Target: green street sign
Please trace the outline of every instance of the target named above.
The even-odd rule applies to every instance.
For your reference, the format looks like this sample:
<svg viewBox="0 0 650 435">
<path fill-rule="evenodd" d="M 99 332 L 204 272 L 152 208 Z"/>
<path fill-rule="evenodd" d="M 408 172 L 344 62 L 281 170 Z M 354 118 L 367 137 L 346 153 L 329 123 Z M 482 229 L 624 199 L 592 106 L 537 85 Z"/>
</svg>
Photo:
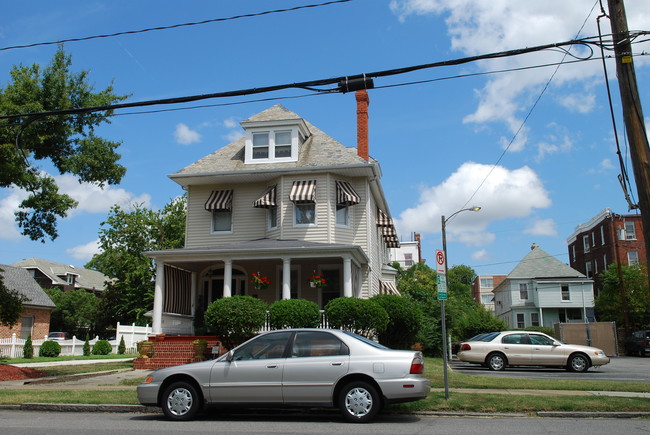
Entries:
<svg viewBox="0 0 650 435">
<path fill-rule="evenodd" d="M 448 294 L 449 293 L 445 292 L 438 291 L 437 298 L 439 300 L 447 300 L 448 298 Z"/>
</svg>

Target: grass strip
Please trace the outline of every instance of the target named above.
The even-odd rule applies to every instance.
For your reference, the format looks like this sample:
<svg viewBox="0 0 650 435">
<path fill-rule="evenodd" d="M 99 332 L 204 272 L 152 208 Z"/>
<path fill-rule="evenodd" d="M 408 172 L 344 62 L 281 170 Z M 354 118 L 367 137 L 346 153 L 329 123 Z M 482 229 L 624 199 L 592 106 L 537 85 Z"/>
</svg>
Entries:
<svg viewBox="0 0 650 435">
<path fill-rule="evenodd" d="M 130 404 L 135 405 L 139 404 L 135 390 L 81 390 L 23 389 L 21 390 L 0 390 L 0 405 L 15 405 L 25 403 L 45 403 L 68 404 Z"/>
<path fill-rule="evenodd" d="M 105 371 L 125 369 L 132 369 L 133 365 L 132 361 L 125 361 L 119 362 L 87 364 L 72 365 L 52 366 L 35 368 L 48 374 L 48 376 L 65 376 L 77 374 L 90 373 Z"/>
</svg>

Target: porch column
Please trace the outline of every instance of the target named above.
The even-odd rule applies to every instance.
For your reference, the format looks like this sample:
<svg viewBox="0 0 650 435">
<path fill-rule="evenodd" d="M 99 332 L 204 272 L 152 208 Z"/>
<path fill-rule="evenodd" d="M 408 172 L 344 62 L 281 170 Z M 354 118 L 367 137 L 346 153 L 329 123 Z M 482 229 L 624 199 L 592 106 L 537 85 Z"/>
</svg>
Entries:
<svg viewBox="0 0 650 435">
<path fill-rule="evenodd" d="M 542 307 L 539 307 L 539 317 L 540 325 L 538 325 L 542 327 L 546 325 L 544 325 L 543 315 L 543 311 Z"/>
<path fill-rule="evenodd" d="M 283 266 L 283 271 L 282 294 L 282 299 L 291 299 L 291 258 L 282 258 Z"/>
<path fill-rule="evenodd" d="M 224 277 L 223 296 L 224 298 L 232 296 L 232 260 L 228 259 L 224 261 Z"/>
<path fill-rule="evenodd" d="M 194 318 L 196 311 L 197 289 L 197 273 L 192 271 L 191 276 L 191 314 Z"/>
<path fill-rule="evenodd" d="M 352 290 L 352 279 L 351 258 L 349 257 L 343 257 L 343 293 L 344 297 L 353 297 Z"/>
<path fill-rule="evenodd" d="M 154 294 L 153 312 L 152 321 L 152 334 L 162 334 L 162 315 L 164 296 L 164 262 L 156 260 L 156 274 Z"/>
</svg>

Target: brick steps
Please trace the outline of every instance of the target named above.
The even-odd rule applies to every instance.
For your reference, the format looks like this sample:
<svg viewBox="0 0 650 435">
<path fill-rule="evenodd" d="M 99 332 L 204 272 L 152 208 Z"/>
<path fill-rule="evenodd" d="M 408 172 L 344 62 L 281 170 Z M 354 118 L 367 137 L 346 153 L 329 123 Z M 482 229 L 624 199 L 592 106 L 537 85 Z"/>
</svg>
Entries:
<svg viewBox="0 0 650 435">
<path fill-rule="evenodd" d="M 214 346 L 221 345 L 215 336 L 176 336 L 168 337 L 161 334 L 149 337 L 149 340 L 154 343 L 154 354 L 151 358 L 141 357 L 134 359 L 133 364 L 133 369 L 139 369 L 152 370 L 195 362 L 201 361 L 212 357 L 211 351 Z M 208 342 L 207 355 L 203 357 L 195 357 L 193 341 L 197 339 L 203 339 Z"/>
</svg>

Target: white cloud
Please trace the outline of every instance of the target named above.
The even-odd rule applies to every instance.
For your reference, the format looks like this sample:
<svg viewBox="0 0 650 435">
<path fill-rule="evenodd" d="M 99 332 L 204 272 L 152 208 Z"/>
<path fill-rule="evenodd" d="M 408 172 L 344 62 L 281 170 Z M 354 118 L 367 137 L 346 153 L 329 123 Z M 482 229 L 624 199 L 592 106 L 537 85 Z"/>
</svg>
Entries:
<svg viewBox="0 0 650 435">
<path fill-rule="evenodd" d="M 553 219 L 535 220 L 529 227 L 524 230 L 524 233 L 533 235 L 550 236 L 557 236 L 556 224 Z"/>
<path fill-rule="evenodd" d="M 79 183 L 74 176 L 68 174 L 54 177 L 59 188 L 59 192 L 67 194 L 79 202 L 79 206 L 68 213 L 68 218 L 85 213 L 107 213 L 113 205 L 119 205 L 123 207 L 127 207 L 132 204 L 141 204 L 145 207 L 151 207 L 151 196 L 145 193 L 137 196 L 133 193 L 129 192 L 122 188 L 107 186 L 103 189 L 94 184 L 86 183 Z M 6 188 L 7 195 L 0 200 L 0 239 L 18 239 L 22 237 L 16 224 L 14 215 L 22 201 L 28 197 L 27 191 L 14 188 Z"/>
<path fill-rule="evenodd" d="M 559 98 L 559 101 L 561 105 L 567 108 L 571 111 L 585 114 L 591 112 L 595 106 L 596 98 L 594 94 L 568 94 L 570 95 L 565 95 Z"/>
<path fill-rule="evenodd" d="M 61 193 L 66 193 L 79 202 L 79 206 L 68 215 L 73 215 L 85 212 L 90 213 L 101 213 L 109 211 L 112 206 L 117 204 L 123 207 L 136 203 L 149 208 L 151 201 L 151 196 L 145 193 L 138 196 L 121 188 L 106 185 L 103 189 L 96 185 L 88 183 L 79 183 L 74 176 L 67 174 L 55 177 L 55 179 Z"/>
<path fill-rule="evenodd" d="M 238 123 L 234 118 L 229 118 L 223 121 L 224 128 L 225 127 L 231 129 L 237 128 L 239 124 Z"/>
<path fill-rule="evenodd" d="M 485 260 L 489 258 L 489 254 L 487 250 L 483 249 L 473 252 L 471 258 L 476 261 L 478 261 Z"/>
<path fill-rule="evenodd" d="M 200 142 L 201 136 L 198 132 L 190 129 L 187 125 L 183 123 L 179 123 L 176 127 L 174 134 L 174 136 L 177 142 L 183 145 L 188 145 L 193 143 Z"/>
<path fill-rule="evenodd" d="M 87 261 L 91 259 L 95 253 L 96 255 L 101 251 L 99 247 L 99 239 L 95 240 L 83 245 L 76 246 L 72 248 L 66 249 L 66 253 L 77 259 Z"/>
<path fill-rule="evenodd" d="M 224 137 L 231 143 L 245 136 L 241 130 L 234 130 L 229 133 L 225 136 Z"/>
<path fill-rule="evenodd" d="M 580 36 L 597 35 L 595 16 L 601 12 L 597 6 L 587 18 L 594 5 L 594 0 L 548 0 L 544 2 L 501 0 L 482 1 L 470 0 L 392 0 L 390 4 L 391 9 L 403 23 L 412 15 L 434 14 L 444 16 L 448 34 L 451 38 L 451 48 L 467 56 L 471 56 L 571 40 L 576 37 L 576 33 L 585 22 Z M 476 91 L 478 105 L 475 111 L 465 117 L 464 122 L 471 123 L 501 122 L 505 124 L 512 136 L 504 138 L 500 142 L 508 143 L 522 124 L 523 114 L 528 112 L 532 103 L 552 76 L 554 67 L 493 75 L 482 88 Z M 486 71 L 558 62 L 563 59 L 563 53 L 549 50 L 532 54 L 495 59 L 472 63 L 473 67 Z M 602 80 L 602 66 L 597 62 L 585 62 L 575 65 L 564 65 L 560 67 L 551 84 L 551 89 L 566 84 L 581 84 L 587 88 L 596 80 Z M 650 2 L 641 2 L 629 2 L 627 6 L 629 29 L 650 29 Z M 571 110 L 583 113 L 591 111 L 595 104 L 595 96 L 586 93 L 580 96 L 573 94 L 560 99 L 560 103 Z M 511 151 L 521 151 L 526 144 L 527 132 L 523 131 L 510 148 Z M 648 50 L 649 43 L 635 45 L 635 51 Z M 573 47 L 570 52 L 584 54 L 586 50 Z M 639 58 L 639 64 L 647 61 Z"/>
<path fill-rule="evenodd" d="M 542 161 L 547 155 L 555 154 L 560 153 L 564 153 L 570 151 L 573 147 L 573 142 L 568 136 L 564 136 L 560 138 L 553 135 L 549 135 L 548 138 L 551 143 L 544 141 L 541 142 L 536 145 L 538 151 L 535 160 L 538 162 Z"/>
<path fill-rule="evenodd" d="M 512 170 L 499 166 L 486 165 L 467 161 L 447 179 L 437 186 L 423 188 L 417 205 L 402 212 L 396 220 L 396 224 L 401 234 L 412 232 L 429 233 L 441 231 L 441 216 L 445 215 L 447 219 L 446 232 L 448 238 L 453 238 L 471 246 L 482 246 L 493 242 L 496 238 L 494 234 L 485 231 L 490 223 L 497 220 L 526 217 L 532 213 L 534 209 L 550 207 L 551 203 L 549 196 L 536 173 L 528 167 Z M 480 212 L 461 212 L 450 220 L 450 216 L 458 210 L 474 206 L 481 206 Z M 463 203 L 474 195 L 471 204 Z"/>
<path fill-rule="evenodd" d="M 603 159 L 600 164 L 601 171 L 606 171 L 615 169 L 615 167 L 612 163 L 610 159 L 606 158 L 607 159 Z"/>
</svg>

